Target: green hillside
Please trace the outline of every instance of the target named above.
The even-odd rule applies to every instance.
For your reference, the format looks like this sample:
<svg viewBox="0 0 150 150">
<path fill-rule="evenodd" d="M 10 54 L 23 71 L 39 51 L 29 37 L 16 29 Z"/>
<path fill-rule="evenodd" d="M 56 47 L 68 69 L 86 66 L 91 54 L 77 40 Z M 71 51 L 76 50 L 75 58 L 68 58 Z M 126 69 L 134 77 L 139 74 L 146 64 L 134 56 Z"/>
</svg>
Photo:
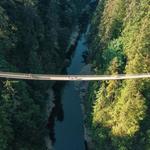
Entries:
<svg viewBox="0 0 150 150">
<path fill-rule="evenodd" d="M 103 0 L 100 1 L 94 16 L 91 22 L 92 26 L 88 40 L 90 53 L 92 58 L 91 62 L 93 65 L 93 69 L 96 74 L 110 74 L 114 75 L 121 74 L 127 74 L 146 73 L 150 72 L 150 22 L 150 0 Z M 150 150 L 150 119 L 149 115 L 150 103 L 150 79 L 136 79 L 135 80 L 113 81 L 107 81 L 91 83 L 89 88 L 88 101 L 86 105 L 88 105 L 87 110 L 88 111 L 86 120 L 86 124 L 90 127 L 95 148 L 94 150 Z"/>
</svg>

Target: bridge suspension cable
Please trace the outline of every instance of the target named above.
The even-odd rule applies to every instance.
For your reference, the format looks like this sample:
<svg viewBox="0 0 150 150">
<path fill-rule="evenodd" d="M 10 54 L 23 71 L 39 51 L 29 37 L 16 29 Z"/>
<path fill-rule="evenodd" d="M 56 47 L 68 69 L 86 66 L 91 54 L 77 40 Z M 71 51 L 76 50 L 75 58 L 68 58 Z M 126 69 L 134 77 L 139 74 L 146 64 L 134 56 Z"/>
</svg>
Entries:
<svg viewBox="0 0 150 150">
<path fill-rule="evenodd" d="M 149 78 L 150 78 L 150 73 L 136 74 L 126 74 L 110 75 L 56 75 L 52 74 L 48 75 L 42 74 L 21 73 L 7 72 L 0 72 L 0 78 L 13 79 L 31 80 L 43 80 L 47 81 L 45 80 L 53 81 L 51 80 L 58 81 L 91 81 L 108 80 L 115 80 L 132 79 Z"/>
</svg>

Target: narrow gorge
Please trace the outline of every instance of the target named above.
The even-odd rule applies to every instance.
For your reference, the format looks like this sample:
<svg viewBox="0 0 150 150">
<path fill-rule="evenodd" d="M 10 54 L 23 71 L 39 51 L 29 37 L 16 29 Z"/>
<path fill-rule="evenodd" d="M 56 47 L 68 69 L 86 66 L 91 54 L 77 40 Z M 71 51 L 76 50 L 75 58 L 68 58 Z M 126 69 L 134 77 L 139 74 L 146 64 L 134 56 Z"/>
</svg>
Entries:
<svg viewBox="0 0 150 150">
<path fill-rule="evenodd" d="M 85 75 L 112 75 L 116 76 L 122 74 L 150 74 L 150 0 L 0 0 L 0 72 L 7 72 L 35 74 L 72 75 L 78 74 Z M 26 80 L 14 79 L 0 78 L 0 150 L 150 150 L 150 144 L 150 80 L 149 78 L 101 81 L 88 81 L 66 82 Z"/>
</svg>

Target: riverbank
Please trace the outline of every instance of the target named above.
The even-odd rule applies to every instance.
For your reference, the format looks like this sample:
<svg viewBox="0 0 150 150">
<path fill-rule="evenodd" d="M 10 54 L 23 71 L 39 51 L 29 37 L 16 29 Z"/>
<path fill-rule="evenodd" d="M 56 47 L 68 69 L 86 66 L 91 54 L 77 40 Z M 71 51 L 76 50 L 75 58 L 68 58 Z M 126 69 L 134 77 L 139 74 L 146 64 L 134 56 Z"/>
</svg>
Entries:
<svg viewBox="0 0 150 150">
<path fill-rule="evenodd" d="M 83 117 L 84 121 L 84 137 L 86 146 L 86 150 L 92 150 L 94 149 L 94 145 L 91 137 L 91 133 L 89 128 L 88 127 L 86 123 L 87 112 L 86 107 L 87 99 L 88 95 L 89 81 L 82 81 L 78 83 L 76 83 L 76 88 L 80 95 L 81 105 L 83 115 L 84 119 Z M 88 74 L 92 74 L 91 67 L 92 69 L 92 65 L 90 64 L 85 64 L 85 66 L 81 69 L 80 74 L 84 75 Z"/>
<path fill-rule="evenodd" d="M 57 111 L 57 109 L 61 109 L 60 107 L 61 103 L 59 100 L 59 102 L 57 101 L 58 97 L 57 93 L 61 93 L 62 88 L 64 84 L 65 83 L 59 84 L 58 82 L 54 82 L 52 88 L 48 90 L 48 102 L 46 106 L 46 117 L 48 121 L 47 127 L 50 131 L 50 134 L 45 136 L 45 142 L 48 150 L 52 150 L 53 148 L 53 144 L 55 141 L 54 131 L 55 121 L 55 120 L 56 115 L 59 119 L 59 115 Z M 73 53 L 79 39 L 80 35 L 80 31 L 78 26 L 76 26 L 74 32 L 71 34 L 68 46 L 66 52 L 66 59 L 62 65 L 61 73 L 66 74 L 66 70 L 67 66 L 72 62 L 70 61 L 72 53 Z M 58 110 L 58 111 L 62 111 L 60 110 Z"/>
<path fill-rule="evenodd" d="M 85 144 L 86 150 L 93 150 L 94 148 L 94 144 L 92 139 L 91 132 L 88 126 L 86 121 L 87 117 L 87 103 L 88 99 L 87 101 L 88 94 L 90 83 L 90 81 L 80 81 L 75 83 L 76 89 L 79 92 L 80 98 L 81 103 L 80 104 L 82 110 L 84 123 L 84 134 Z M 86 40 L 88 39 L 86 39 L 89 33 L 90 29 L 90 25 L 88 25 L 87 28 L 85 35 L 85 42 L 86 50 L 82 55 L 84 64 L 82 68 L 81 69 L 79 74 L 84 75 L 91 75 L 93 74 L 92 69 L 92 64 L 90 64 L 90 59 L 89 61 L 90 57 L 91 57 L 87 46 L 88 46 Z"/>
</svg>

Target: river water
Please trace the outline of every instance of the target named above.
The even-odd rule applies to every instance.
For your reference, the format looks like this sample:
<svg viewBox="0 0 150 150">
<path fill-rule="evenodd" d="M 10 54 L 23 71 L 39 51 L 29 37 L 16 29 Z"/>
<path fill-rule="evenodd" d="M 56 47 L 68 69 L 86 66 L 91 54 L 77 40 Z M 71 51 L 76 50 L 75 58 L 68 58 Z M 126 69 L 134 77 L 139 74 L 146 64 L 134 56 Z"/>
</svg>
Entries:
<svg viewBox="0 0 150 150">
<path fill-rule="evenodd" d="M 58 118 L 55 122 L 55 126 L 54 130 L 55 134 L 55 139 L 54 150 L 85 150 L 84 132 L 83 123 L 83 116 L 80 103 L 81 103 L 79 95 L 79 92 L 76 91 L 74 82 L 67 82 L 64 87 L 61 96 L 61 98 L 63 118 L 60 122 Z M 70 65 L 67 69 L 67 73 L 70 74 L 79 74 L 80 71 L 83 66 L 84 66 L 83 62 L 82 53 L 86 50 L 85 37 L 83 33 L 79 40 L 74 53 L 72 57 L 72 61 Z"/>
</svg>

